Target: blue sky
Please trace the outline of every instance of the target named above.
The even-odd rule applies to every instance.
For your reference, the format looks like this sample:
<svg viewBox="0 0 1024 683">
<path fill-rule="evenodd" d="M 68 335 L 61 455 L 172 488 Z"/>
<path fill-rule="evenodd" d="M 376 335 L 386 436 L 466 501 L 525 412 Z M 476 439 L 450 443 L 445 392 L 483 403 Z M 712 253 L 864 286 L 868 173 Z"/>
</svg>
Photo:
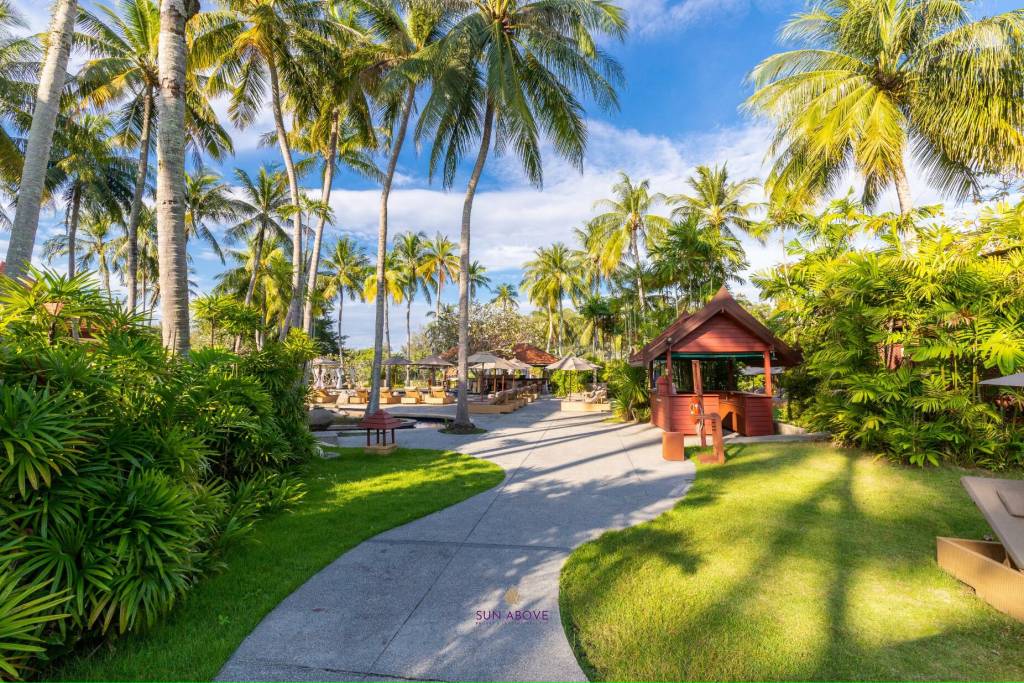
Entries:
<svg viewBox="0 0 1024 683">
<path fill-rule="evenodd" d="M 589 111 L 590 145 L 582 175 L 549 153 L 545 155 L 545 189 L 539 192 L 527 184 L 512 158 L 491 158 L 475 204 L 472 256 L 486 264 L 495 283 L 519 281 L 521 263 L 538 247 L 559 240 L 571 243 L 572 230 L 590 217 L 593 202 L 606 195 L 620 168 L 635 178 L 651 178 L 653 190 L 677 193 L 696 164 L 727 162 L 736 176 L 762 176 L 768 130 L 763 124 L 746 117 L 737 109 L 750 91 L 743 78 L 758 61 L 779 48 L 775 35 L 786 18 L 805 5 L 801 0 L 619 0 L 630 17 L 631 31 L 625 43 L 608 46 L 624 68 L 626 77 L 618 112 Z M 457 240 L 464 182 L 460 179 L 450 193 L 427 182 L 424 158 L 408 143 L 400 161 L 398 185 L 391 202 L 391 231 L 422 230 L 430 234 L 440 231 Z M 325 239 L 328 245 L 342 233 L 351 234 L 369 245 L 375 233 L 378 192 L 369 182 L 342 172 L 334 183 L 331 201 L 338 220 Z M 233 166 L 255 169 L 262 162 L 279 162 L 278 150 L 256 147 L 261 133 L 271 129 L 269 105 L 254 126 L 234 134 L 237 156 L 216 170 L 229 177 Z M 345 305 L 349 345 L 368 346 L 372 336 L 372 311 L 370 305 Z M 195 281 L 204 292 L 211 287 L 221 264 L 204 244 L 190 245 Z M 753 271 L 780 261 L 779 245 L 761 246 L 752 241 L 745 244 Z M 973 15 L 982 16 L 1012 9 L 1020 3 L 1006 0 L 985 0 L 974 5 Z M 928 188 L 911 168 L 912 189 L 917 203 L 935 203 L 943 200 Z M 40 30 L 46 23 L 45 7 L 14 0 Z M 431 307 L 421 300 L 414 306 L 414 328 L 420 326 Z M 52 213 L 41 230 L 46 235 L 62 229 Z M 394 312 L 394 330 L 404 338 L 404 316 Z M 319 183 L 312 175 L 303 183 L 312 190 Z M 453 302 L 456 293 L 452 286 L 443 298 Z"/>
</svg>

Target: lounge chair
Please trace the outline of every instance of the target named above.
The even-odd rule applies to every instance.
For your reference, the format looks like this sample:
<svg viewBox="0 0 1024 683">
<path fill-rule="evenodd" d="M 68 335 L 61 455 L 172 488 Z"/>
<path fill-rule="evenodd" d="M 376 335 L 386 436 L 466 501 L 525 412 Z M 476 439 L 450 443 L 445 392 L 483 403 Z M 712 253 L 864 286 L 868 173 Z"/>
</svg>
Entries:
<svg viewBox="0 0 1024 683">
<path fill-rule="evenodd" d="M 423 396 L 423 403 L 431 405 L 448 405 L 454 403 L 455 399 L 448 394 L 442 386 L 435 386 L 430 388 L 429 395 Z"/>
<path fill-rule="evenodd" d="M 974 589 L 977 595 L 995 608 L 1019 620 L 1024 621 L 1024 481 L 976 477 L 963 477 L 961 481 L 971 497 L 1001 542 L 984 541 L 937 537 L 937 559 L 939 566 Z"/>
<path fill-rule="evenodd" d="M 381 405 L 392 405 L 401 403 L 401 398 L 393 393 L 390 389 L 380 388 L 379 401 Z"/>
<path fill-rule="evenodd" d="M 469 404 L 470 414 L 505 414 L 513 412 L 518 406 L 514 403 L 508 402 L 508 396 L 507 392 L 498 392 L 487 399 L 482 401 L 476 401 Z"/>
<path fill-rule="evenodd" d="M 412 388 L 414 389 L 407 389 L 401 399 L 401 403 L 404 404 L 416 405 L 424 402 L 424 398 L 419 389 Z"/>
</svg>

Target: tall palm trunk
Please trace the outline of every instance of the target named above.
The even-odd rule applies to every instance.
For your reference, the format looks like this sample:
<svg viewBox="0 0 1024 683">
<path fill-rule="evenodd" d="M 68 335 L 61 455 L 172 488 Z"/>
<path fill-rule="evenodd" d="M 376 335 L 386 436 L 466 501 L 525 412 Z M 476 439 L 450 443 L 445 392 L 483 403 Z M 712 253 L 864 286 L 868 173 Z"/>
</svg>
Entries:
<svg viewBox="0 0 1024 683">
<path fill-rule="evenodd" d="M 77 0 L 58 0 L 54 8 L 47 40 L 47 49 L 40 73 L 35 106 L 29 133 L 20 183 L 18 187 L 16 211 L 6 257 L 6 274 L 12 277 L 20 276 L 31 262 L 37 230 L 45 179 L 60 102 L 60 97 L 64 85 L 77 12 Z"/>
<path fill-rule="evenodd" d="M 384 329 L 386 312 L 385 267 L 387 244 L 388 216 L 388 202 L 399 154 L 405 139 L 415 95 L 415 86 L 410 85 L 407 92 L 400 117 L 397 133 L 393 141 L 383 182 L 380 202 L 376 273 L 376 309 L 373 359 L 371 369 L 371 388 L 366 414 L 371 414 L 379 410 L 379 401 L 380 377 L 384 338 Z"/>
<path fill-rule="evenodd" d="M 254 247 L 254 254 L 252 267 L 246 292 L 244 299 L 244 305 L 247 307 L 251 305 L 253 300 L 258 274 L 259 268 L 261 262 L 265 231 L 265 226 L 261 223 L 257 231 Z M 242 338 L 241 334 L 236 334 L 233 343 L 233 350 L 236 354 L 241 351 Z"/>
<path fill-rule="evenodd" d="M 143 101 L 143 115 L 138 166 L 127 228 L 128 252 L 127 274 L 128 300 L 128 309 L 134 311 L 136 307 L 138 264 L 138 228 L 140 220 L 142 202 L 147 174 L 150 146 L 152 107 L 152 93 L 148 86 Z"/>
<path fill-rule="evenodd" d="M 439 271 L 436 291 L 435 314 L 435 321 L 439 320 L 441 308 L 441 298 L 444 281 L 443 278 L 442 271 Z"/>
<path fill-rule="evenodd" d="M 271 54 L 267 59 L 272 91 L 271 95 L 273 115 L 278 142 L 285 166 L 293 210 L 292 255 L 292 289 L 289 307 L 280 329 L 279 339 L 283 341 L 287 337 L 290 327 L 299 321 L 302 292 L 302 270 L 303 260 L 302 237 L 302 217 L 300 209 L 300 197 L 296 172 L 284 123 L 281 102 L 280 82 L 275 60 Z"/>
<path fill-rule="evenodd" d="M 473 426 L 469 414 L 467 387 L 468 379 L 469 313 L 469 284 L 471 220 L 473 202 L 477 186 L 486 161 L 490 145 L 494 114 L 493 104 L 489 98 L 485 110 L 479 151 L 467 187 L 463 210 L 460 241 L 458 361 L 457 406 L 453 427 L 470 430 Z"/>
<path fill-rule="evenodd" d="M 896 189 L 901 214 L 906 215 L 910 213 L 913 207 L 911 192 L 905 169 L 899 168 L 897 172 L 894 182 Z"/>
<path fill-rule="evenodd" d="M 550 353 L 554 337 L 554 314 L 549 305 L 548 306 L 547 314 L 548 326 L 545 351 Z"/>
<path fill-rule="evenodd" d="M 80 216 L 81 194 L 81 190 L 80 186 L 76 185 L 72 194 L 72 201 L 68 225 L 68 277 L 74 277 L 76 270 L 76 251 L 77 229 Z"/>
<path fill-rule="evenodd" d="M 344 289 L 342 287 L 339 291 L 338 302 L 337 331 L 339 350 L 340 351 L 342 347 L 342 330 L 344 293 Z M 343 354 L 339 353 L 339 356 L 343 358 Z"/>
<path fill-rule="evenodd" d="M 390 337 L 390 302 L 386 301 L 384 324 L 385 347 L 384 349 L 387 356 L 390 357 L 392 352 Z"/>
<path fill-rule="evenodd" d="M 412 296 L 407 297 L 406 314 L 407 342 L 406 351 L 408 355 L 408 360 L 412 361 L 412 350 L 411 319 Z M 405 382 L 406 386 L 409 386 L 411 375 L 411 366 L 406 366 L 406 375 Z"/>
<path fill-rule="evenodd" d="M 318 271 L 321 246 L 327 219 L 326 212 L 319 219 L 314 236 L 306 288 L 305 305 L 303 315 L 303 330 L 312 337 L 313 329 L 313 298 L 316 287 L 316 279 Z M 332 123 L 327 154 L 325 158 L 324 176 L 321 201 L 325 204 L 329 201 L 335 166 L 335 158 L 337 154 L 338 126 L 338 115 L 335 114 Z"/>
<path fill-rule="evenodd" d="M 630 246 L 631 250 L 637 270 L 637 281 L 638 295 L 641 311 L 645 311 L 647 307 L 645 292 L 643 287 L 641 263 L 636 229 L 630 232 Z"/>
<path fill-rule="evenodd" d="M 186 21 L 200 8 L 197 0 L 160 0 L 160 31 L 158 44 L 160 88 L 157 104 L 157 114 L 160 122 L 157 143 L 157 195 L 156 202 L 163 345 L 173 352 L 188 354 L 190 347 L 189 310 L 185 226 L 185 100 L 187 50 L 185 36 Z"/>
</svg>

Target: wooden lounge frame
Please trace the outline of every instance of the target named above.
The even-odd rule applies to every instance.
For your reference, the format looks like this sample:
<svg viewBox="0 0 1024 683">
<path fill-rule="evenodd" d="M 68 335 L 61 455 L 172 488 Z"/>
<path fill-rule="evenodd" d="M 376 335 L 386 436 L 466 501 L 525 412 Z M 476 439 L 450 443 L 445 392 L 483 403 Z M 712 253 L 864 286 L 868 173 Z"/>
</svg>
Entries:
<svg viewBox="0 0 1024 683">
<path fill-rule="evenodd" d="M 999 542 L 938 537 L 936 543 L 937 561 L 940 567 L 974 589 L 977 595 L 995 608 L 1019 620 L 1024 621 L 1024 517 L 1013 513 L 1020 512 L 1019 505 L 1024 503 L 1024 481 L 976 477 L 963 477 L 961 481 L 975 503 L 999 538 Z"/>
</svg>

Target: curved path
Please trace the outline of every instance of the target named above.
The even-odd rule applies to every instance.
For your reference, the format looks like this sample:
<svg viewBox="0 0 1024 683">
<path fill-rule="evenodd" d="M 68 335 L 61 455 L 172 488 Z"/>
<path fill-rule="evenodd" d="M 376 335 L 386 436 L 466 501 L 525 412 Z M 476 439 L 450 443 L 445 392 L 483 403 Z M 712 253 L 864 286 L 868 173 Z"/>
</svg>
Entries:
<svg viewBox="0 0 1024 683">
<path fill-rule="evenodd" d="M 474 437 L 445 436 L 434 430 L 406 430 L 399 435 L 400 445 L 457 450 L 496 462 L 506 470 L 506 480 L 494 489 L 362 543 L 319 572 L 263 619 L 219 673 L 219 680 L 304 681 L 420 679 L 427 680 L 585 680 L 563 632 L 558 609 L 558 574 L 572 548 L 607 531 L 647 521 L 672 507 L 694 479 L 691 462 L 666 462 L 660 458 L 660 431 L 643 426 L 607 424 L 599 414 L 561 413 L 554 401 L 540 401 L 510 415 L 479 418 L 477 423 L 493 431 Z"/>
</svg>

